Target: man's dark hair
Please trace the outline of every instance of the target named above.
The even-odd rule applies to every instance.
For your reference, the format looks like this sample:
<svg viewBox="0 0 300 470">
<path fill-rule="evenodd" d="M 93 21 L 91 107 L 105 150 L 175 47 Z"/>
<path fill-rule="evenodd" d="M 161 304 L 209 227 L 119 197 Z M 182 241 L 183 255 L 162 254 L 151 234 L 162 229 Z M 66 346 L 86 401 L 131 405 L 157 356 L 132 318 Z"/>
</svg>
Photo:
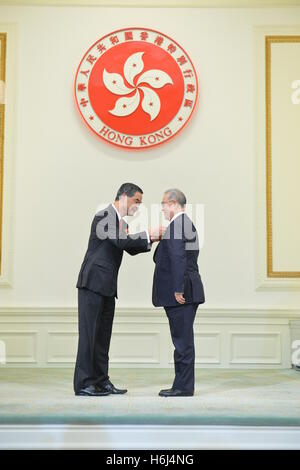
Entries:
<svg viewBox="0 0 300 470">
<path fill-rule="evenodd" d="M 116 196 L 115 200 L 119 200 L 121 195 L 125 194 L 127 197 L 131 197 L 137 192 L 143 194 L 143 192 L 141 188 L 135 184 L 133 183 L 123 183 L 119 189 Z"/>
</svg>

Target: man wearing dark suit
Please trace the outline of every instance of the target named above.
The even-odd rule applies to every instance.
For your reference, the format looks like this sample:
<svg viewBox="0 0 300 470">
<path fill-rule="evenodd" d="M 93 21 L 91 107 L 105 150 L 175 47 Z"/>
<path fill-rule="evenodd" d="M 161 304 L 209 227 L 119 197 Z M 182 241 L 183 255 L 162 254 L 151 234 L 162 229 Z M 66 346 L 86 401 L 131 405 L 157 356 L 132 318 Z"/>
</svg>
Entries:
<svg viewBox="0 0 300 470">
<path fill-rule="evenodd" d="M 78 349 L 74 377 L 74 390 L 76 395 L 99 396 L 126 393 L 125 389 L 121 390 L 116 388 L 109 379 L 108 372 L 109 351 L 117 292 L 117 278 L 124 251 L 133 255 L 151 250 L 151 242 L 159 240 L 159 230 L 154 229 L 128 236 L 128 226 L 121 218 L 127 215 L 133 215 L 141 204 L 143 191 L 137 185 L 130 183 L 124 183 L 119 189 L 114 203 L 97 213 L 92 221 L 91 230 L 88 246 L 79 274 L 76 286 L 78 290 L 78 307 L 79 329 Z"/>
<path fill-rule="evenodd" d="M 198 305 L 205 302 L 205 298 L 203 286 L 197 263 L 199 252 L 199 243 L 196 228 L 184 211 L 186 199 L 183 193 L 177 189 L 171 189 L 165 192 L 162 202 L 162 209 L 165 217 L 170 223 L 165 234 L 156 249 L 154 255 L 155 269 L 153 283 L 152 299 L 154 306 L 163 306 L 168 318 L 174 349 L 175 378 L 171 389 L 161 390 L 158 395 L 166 397 L 183 396 L 194 396 L 194 373 L 195 355 L 193 325 Z"/>
</svg>

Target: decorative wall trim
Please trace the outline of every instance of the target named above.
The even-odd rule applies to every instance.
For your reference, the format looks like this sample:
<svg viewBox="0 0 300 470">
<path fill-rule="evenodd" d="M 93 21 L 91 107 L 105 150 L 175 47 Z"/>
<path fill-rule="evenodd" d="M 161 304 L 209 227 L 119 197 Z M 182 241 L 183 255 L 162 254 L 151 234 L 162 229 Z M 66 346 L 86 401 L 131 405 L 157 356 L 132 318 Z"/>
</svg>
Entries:
<svg viewBox="0 0 300 470">
<path fill-rule="evenodd" d="M 0 31 L 0 84 L 1 88 L 0 93 L 0 273 L 1 275 L 2 255 L 2 230 L 3 208 L 3 184 L 4 156 L 5 116 L 5 94 L 6 72 L 6 50 L 7 34 Z"/>
<path fill-rule="evenodd" d="M 201 317 L 204 322 L 208 319 L 210 323 L 212 318 L 217 318 L 219 323 L 220 319 L 232 319 L 233 322 L 235 318 L 239 319 L 248 317 L 255 318 L 259 318 L 264 322 L 269 319 L 278 318 L 286 320 L 295 319 L 300 319 L 300 309 L 292 308 L 279 308 L 275 306 L 271 306 L 263 308 L 228 307 L 224 308 L 216 307 L 205 308 L 200 305 L 197 311 L 196 321 Z M 44 321 L 48 322 L 53 320 L 55 322 L 59 321 L 77 323 L 77 307 L 46 307 L 30 306 L 22 307 L 2 306 L 0 309 L 0 324 L 2 318 L 8 317 L 10 319 L 14 319 L 18 322 L 25 318 L 26 323 L 31 319 L 29 318 L 38 316 L 40 321 Z M 128 317 L 133 318 L 140 318 L 144 321 L 151 319 L 154 317 L 158 318 L 165 324 L 165 317 L 164 308 L 144 307 L 125 307 L 121 308 L 116 308 L 116 316 L 120 322 L 125 317 L 128 324 Z"/>
<path fill-rule="evenodd" d="M 6 351 L 9 351 L 9 356 L 7 359 L 7 364 L 37 364 L 37 341 L 38 331 L 20 330 L 15 329 L 7 330 L 1 328 L 0 337 L 1 335 L 1 340 L 5 342 L 6 347 Z"/>
<path fill-rule="evenodd" d="M 283 278 L 300 278 L 300 271 L 275 271 L 273 263 L 273 245 L 272 200 L 272 129 L 271 110 L 272 104 L 271 85 L 272 75 L 271 71 L 272 49 L 272 44 L 289 43 L 300 43 L 300 35 L 267 35 L 265 38 L 265 84 L 266 88 L 265 92 L 266 100 L 266 122 L 265 126 L 266 130 L 266 195 L 267 199 L 266 203 L 267 207 L 266 213 L 267 221 L 267 273 L 268 277 Z"/>
<path fill-rule="evenodd" d="M 6 35 L 6 50 L 5 89 L 5 108 L 2 112 L 2 118 L 4 115 L 4 145 L 2 174 L 3 184 L 2 188 L 3 194 L 2 213 L 2 228 L 0 224 L 0 231 L 2 229 L 1 248 L 0 287 L 12 287 L 12 267 L 13 245 L 13 225 L 14 203 L 13 199 L 14 193 L 14 160 L 15 132 L 16 113 L 15 108 L 16 86 L 16 68 L 17 46 L 17 26 L 13 23 L 0 23 L 0 32 Z"/>
<path fill-rule="evenodd" d="M 243 308 L 221 309 L 199 308 L 196 317 L 194 329 L 195 333 L 196 367 L 241 368 L 291 368 L 292 364 L 291 340 L 299 339 L 300 310 L 290 309 L 247 309 Z M 0 365 L 0 367 L 74 367 L 78 341 L 78 327 L 77 308 L 72 308 L 0 307 L 0 340 L 4 341 L 6 346 L 6 365 Z M 110 363 L 112 367 L 141 367 L 166 368 L 173 367 L 173 351 L 168 322 L 163 309 L 148 308 L 116 309 L 110 355 Z"/>
<path fill-rule="evenodd" d="M 300 34 L 300 25 L 279 26 L 254 26 L 255 48 L 255 75 L 254 80 L 255 86 L 256 108 L 255 112 L 256 130 L 256 210 L 256 290 L 300 290 L 300 279 L 297 272 L 293 273 L 289 272 L 274 272 L 272 258 L 272 208 L 270 203 L 272 194 L 271 168 L 270 115 L 271 104 L 270 97 L 270 45 L 274 38 L 274 42 L 283 40 L 283 37 L 289 36 L 293 42 Z"/>
<path fill-rule="evenodd" d="M 234 333 L 230 333 L 230 364 L 247 364 L 252 363 L 259 364 L 257 363 L 281 364 L 281 339 L 282 335 L 281 332 L 269 332 L 267 333 L 259 331 L 246 331 L 235 331 Z"/>
<path fill-rule="evenodd" d="M 260 8 L 283 7 L 294 7 L 300 5 L 300 0 L 0 0 L 0 5 L 45 6 L 88 6 L 111 7 L 175 7 L 188 8 L 192 7 L 223 8 Z"/>
</svg>

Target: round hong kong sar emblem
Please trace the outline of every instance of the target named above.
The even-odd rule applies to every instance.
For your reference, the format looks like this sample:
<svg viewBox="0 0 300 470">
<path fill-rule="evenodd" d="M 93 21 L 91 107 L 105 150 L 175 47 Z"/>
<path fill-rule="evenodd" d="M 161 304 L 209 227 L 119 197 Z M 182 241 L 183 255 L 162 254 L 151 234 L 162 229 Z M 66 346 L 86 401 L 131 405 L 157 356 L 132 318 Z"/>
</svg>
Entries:
<svg viewBox="0 0 300 470">
<path fill-rule="evenodd" d="M 162 33 L 150 29 L 130 28 L 113 32 L 100 39 L 86 52 L 77 70 L 75 81 L 75 96 L 78 109 L 89 128 L 108 143 L 130 149 L 143 149 L 155 146 L 170 140 L 185 126 L 194 111 L 198 94 L 198 84 L 195 69 L 188 55 L 179 44 Z"/>
</svg>

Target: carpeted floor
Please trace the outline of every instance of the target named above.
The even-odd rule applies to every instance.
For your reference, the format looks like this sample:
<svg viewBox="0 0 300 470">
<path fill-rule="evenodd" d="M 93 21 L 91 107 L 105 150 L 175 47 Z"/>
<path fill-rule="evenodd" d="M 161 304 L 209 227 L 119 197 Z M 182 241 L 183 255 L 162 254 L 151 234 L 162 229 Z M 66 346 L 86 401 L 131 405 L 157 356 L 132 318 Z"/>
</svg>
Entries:
<svg viewBox="0 0 300 470">
<path fill-rule="evenodd" d="M 171 387 L 173 375 L 173 369 L 112 369 L 110 375 L 112 382 L 119 387 L 128 388 L 128 393 L 124 395 L 100 397 L 85 397 L 75 396 L 72 387 L 73 369 L 6 368 L 0 367 L 0 424 L 167 424 L 244 425 L 273 426 L 277 425 L 300 426 L 300 372 L 293 369 L 284 370 L 280 369 L 267 370 L 259 369 L 196 369 L 196 392 L 194 397 L 164 398 L 158 396 L 159 389 Z"/>
</svg>

